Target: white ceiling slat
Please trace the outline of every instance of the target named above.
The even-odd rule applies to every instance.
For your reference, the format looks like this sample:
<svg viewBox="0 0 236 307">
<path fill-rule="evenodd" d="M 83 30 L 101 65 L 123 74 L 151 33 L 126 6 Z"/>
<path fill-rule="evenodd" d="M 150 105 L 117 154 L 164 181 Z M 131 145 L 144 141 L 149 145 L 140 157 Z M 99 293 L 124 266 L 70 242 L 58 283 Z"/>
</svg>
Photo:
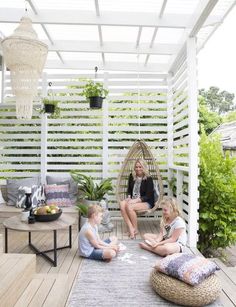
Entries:
<svg viewBox="0 0 236 307">
<path fill-rule="evenodd" d="M 65 61 L 64 65 L 58 61 L 54 60 L 48 60 L 45 67 L 47 69 L 88 69 L 88 67 L 93 69 L 96 66 L 98 66 L 100 70 L 123 71 L 130 71 L 149 72 L 166 72 L 168 68 L 168 64 L 158 63 L 153 63 L 149 66 L 144 67 L 144 66 L 140 64 L 137 68 L 137 63 L 127 62 L 110 62 L 105 63 L 105 66 L 101 61 L 100 63 L 96 61 L 75 61 L 71 60 Z"/>
<path fill-rule="evenodd" d="M 49 45 L 49 51 L 73 52 L 90 52 L 97 53 L 95 52 L 104 53 L 132 53 L 136 54 L 137 52 L 136 46 L 132 43 L 126 42 L 103 42 L 102 47 L 98 41 L 83 41 L 75 40 L 77 41 L 69 40 L 54 40 L 53 45 Z M 180 44 L 154 44 L 151 48 L 148 43 L 140 43 L 138 49 L 139 47 L 139 54 L 151 54 L 170 55 L 174 54 L 179 50 Z M 49 43 L 48 42 L 44 40 L 45 43 Z"/>
<path fill-rule="evenodd" d="M 136 44 L 136 48 L 138 48 L 139 47 L 142 30 L 142 27 L 139 27 L 138 36 L 137 37 Z"/>
<path fill-rule="evenodd" d="M 53 10 L 40 10 L 40 15 L 36 15 L 29 12 L 28 16 L 32 19 L 33 23 L 56 24 L 67 25 L 100 25 L 115 26 L 119 25 L 121 26 L 152 27 L 175 28 L 185 28 L 189 26 L 189 22 L 193 16 L 189 14 L 164 14 L 163 18 L 157 17 L 157 13 L 145 13 L 145 14 L 137 12 L 122 12 L 122 15 L 115 12 L 103 12 L 100 16 L 96 16 L 93 12 L 87 11 L 65 10 L 57 10 L 56 8 Z M 23 14 L 22 9 L 14 9 L 4 8 L 0 10 L 0 21 L 8 23 L 18 23 L 21 18 Z M 216 16 L 212 18 L 209 18 L 209 22 L 213 23 L 219 21 L 219 17 Z"/>
</svg>

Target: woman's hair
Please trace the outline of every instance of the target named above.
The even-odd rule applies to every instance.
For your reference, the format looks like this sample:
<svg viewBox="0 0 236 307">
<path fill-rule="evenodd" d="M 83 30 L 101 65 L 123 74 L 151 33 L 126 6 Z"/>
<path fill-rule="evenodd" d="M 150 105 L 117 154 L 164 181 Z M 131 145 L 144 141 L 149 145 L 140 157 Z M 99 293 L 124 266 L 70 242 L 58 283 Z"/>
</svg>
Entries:
<svg viewBox="0 0 236 307">
<path fill-rule="evenodd" d="M 102 210 L 101 206 L 97 205 L 89 205 L 88 208 L 88 218 L 91 218 L 94 213 L 95 215 L 101 212 L 103 212 L 103 208 Z"/>
<path fill-rule="evenodd" d="M 160 206 L 168 206 L 170 209 L 172 217 L 174 218 L 178 216 L 182 217 L 182 213 L 181 210 L 178 205 L 176 198 L 172 197 L 165 196 L 161 202 L 160 201 Z M 167 222 L 164 216 L 162 216 L 161 221 L 161 227 L 164 227 Z"/>
<path fill-rule="evenodd" d="M 139 158 L 135 161 L 134 165 L 133 169 L 134 167 L 134 169 L 132 173 L 134 179 L 136 179 L 136 176 L 135 167 L 137 163 L 140 163 L 143 169 L 144 179 L 146 179 L 149 175 L 149 171 L 148 166 L 145 160 L 144 160 L 140 158 Z"/>
</svg>

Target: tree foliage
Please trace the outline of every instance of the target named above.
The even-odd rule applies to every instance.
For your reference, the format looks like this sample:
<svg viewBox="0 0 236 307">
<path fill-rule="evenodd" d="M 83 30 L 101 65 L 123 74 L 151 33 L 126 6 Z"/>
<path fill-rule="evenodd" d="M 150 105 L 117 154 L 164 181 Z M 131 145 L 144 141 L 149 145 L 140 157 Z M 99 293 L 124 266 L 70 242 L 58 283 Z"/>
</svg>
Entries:
<svg viewBox="0 0 236 307">
<path fill-rule="evenodd" d="M 227 112 L 231 111 L 235 109 L 234 100 L 235 96 L 234 94 L 224 90 L 222 92 L 218 87 L 212 86 L 208 89 L 210 90 L 201 89 L 199 90 L 199 94 L 203 97 L 205 98 L 206 103 L 209 107 L 211 111 L 216 112 L 219 114 L 223 114 Z"/>
<path fill-rule="evenodd" d="M 199 103 L 199 122 L 201 130 L 201 131 L 205 131 L 207 135 L 209 134 L 217 127 L 222 123 L 222 119 L 220 115 L 218 115 L 218 113 L 212 111 L 211 112 L 207 106 L 205 99 L 201 96 L 200 95 L 198 99 Z"/>
<path fill-rule="evenodd" d="M 228 112 L 223 118 L 223 122 L 229 122 L 236 121 L 236 111 L 230 111 L 232 112 Z"/>
<path fill-rule="evenodd" d="M 232 158 L 228 155 L 224 156 L 221 144 L 218 137 L 207 137 L 204 133 L 201 137 L 200 146 L 200 185 L 199 189 L 200 193 L 199 224 L 199 248 L 202 253 L 206 255 L 213 249 L 224 248 L 236 242 L 236 159 Z"/>
</svg>

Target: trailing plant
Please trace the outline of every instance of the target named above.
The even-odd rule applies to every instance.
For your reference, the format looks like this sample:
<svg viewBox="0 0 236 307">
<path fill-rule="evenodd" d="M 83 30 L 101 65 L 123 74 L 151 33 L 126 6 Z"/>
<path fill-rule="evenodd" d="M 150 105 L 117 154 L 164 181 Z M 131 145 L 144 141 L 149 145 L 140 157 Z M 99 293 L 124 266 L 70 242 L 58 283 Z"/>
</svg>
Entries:
<svg viewBox="0 0 236 307">
<path fill-rule="evenodd" d="M 58 105 L 60 101 L 59 100 L 55 100 L 46 98 L 45 97 L 42 101 L 43 104 L 46 105 L 54 105 L 55 107 L 54 113 L 50 116 L 53 118 L 57 118 L 60 117 L 60 107 Z M 42 112 L 45 113 L 45 111 L 43 108 Z"/>
<path fill-rule="evenodd" d="M 78 183 L 78 189 L 83 192 L 85 198 L 89 200 L 96 200 L 101 201 L 104 196 L 108 192 L 113 190 L 112 183 L 111 179 L 107 178 L 108 179 L 104 179 L 99 183 L 95 183 L 91 176 L 87 176 L 76 171 L 71 171 L 71 175 L 74 180 Z"/>
<path fill-rule="evenodd" d="M 213 137 L 208 137 L 203 133 L 200 143 L 200 188 L 199 186 L 200 194 L 199 223 L 199 239 L 198 246 L 201 252 L 206 255 L 210 254 L 212 250 L 229 246 L 236 242 L 236 159 L 231 157 L 227 154 L 224 156 L 219 138 L 217 136 Z"/>
<path fill-rule="evenodd" d="M 90 79 L 88 79 L 86 84 L 84 85 L 83 90 L 81 94 L 87 98 L 94 97 L 100 97 L 104 98 L 108 95 L 109 91 L 108 90 L 104 88 L 103 84 L 100 82 L 96 82 Z"/>
</svg>

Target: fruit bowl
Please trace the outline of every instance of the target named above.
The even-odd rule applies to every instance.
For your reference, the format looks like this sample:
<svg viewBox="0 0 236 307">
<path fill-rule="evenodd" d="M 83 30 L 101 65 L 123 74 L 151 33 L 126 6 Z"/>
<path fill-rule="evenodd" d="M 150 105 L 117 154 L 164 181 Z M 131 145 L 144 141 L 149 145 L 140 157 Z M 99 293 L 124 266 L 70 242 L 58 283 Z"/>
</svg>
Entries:
<svg viewBox="0 0 236 307">
<path fill-rule="evenodd" d="M 62 214 L 62 210 L 60 209 L 56 210 L 58 211 L 54 213 L 54 210 L 53 213 L 49 212 L 45 212 L 39 213 L 36 212 L 39 208 L 35 210 L 34 213 L 35 220 L 39 222 L 48 222 L 57 220 L 61 215 Z"/>
</svg>

